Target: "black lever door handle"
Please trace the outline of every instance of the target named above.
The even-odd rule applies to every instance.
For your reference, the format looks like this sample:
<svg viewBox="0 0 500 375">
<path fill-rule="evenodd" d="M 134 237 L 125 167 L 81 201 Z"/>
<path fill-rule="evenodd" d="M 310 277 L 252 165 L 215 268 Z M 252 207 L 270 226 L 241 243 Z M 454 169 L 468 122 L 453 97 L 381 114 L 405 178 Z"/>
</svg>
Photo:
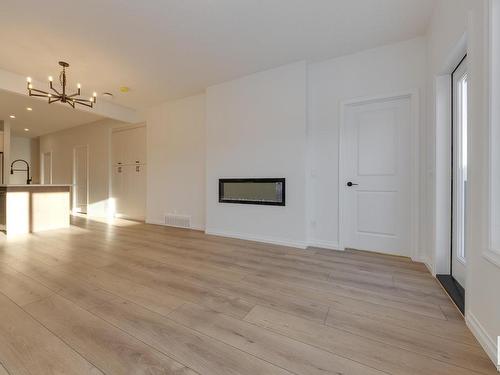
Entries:
<svg viewBox="0 0 500 375">
<path fill-rule="evenodd" d="M 347 186 L 350 187 L 354 186 L 358 186 L 359 184 L 354 183 L 350 181 L 348 183 L 347 181 Z"/>
</svg>

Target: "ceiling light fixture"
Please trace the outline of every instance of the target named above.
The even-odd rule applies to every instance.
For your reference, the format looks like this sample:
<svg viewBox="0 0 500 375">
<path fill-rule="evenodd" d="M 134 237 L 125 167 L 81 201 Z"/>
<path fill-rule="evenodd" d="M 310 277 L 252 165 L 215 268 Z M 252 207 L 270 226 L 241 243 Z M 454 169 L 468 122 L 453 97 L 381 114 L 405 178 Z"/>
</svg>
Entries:
<svg viewBox="0 0 500 375">
<path fill-rule="evenodd" d="M 9 116 L 11 119 L 15 119 L 17 117 L 15 115 L 11 115 Z"/>
<path fill-rule="evenodd" d="M 24 127 L 24 131 L 27 132 L 31 129 L 25 128 Z"/>
<path fill-rule="evenodd" d="M 67 103 L 74 108 L 76 104 L 83 105 L 92 108 L 96 102 L 97 94 L 95 91 L 90 99 L 78 98 L 81 94 L 81 86 L 79 82 L 77 85 L 77 92 L 69 95 L 66 92 L 66 86 L 67 82 L 65 69 L 69 67 L 69 64 L 60 60 L 59 65 L 63 67 L 59 76 L 59 80 L 62 92 L 58 91 L 53 85 L 53 76 L 48 76 L 49 86 L 53 93 L 51 93 L 33 88 L 31 77 L 27 77 L 27 88 L 30 96 L 48 98 L 48 103 L 51 104 L 60 101 L 63 103 Z"/>
<path fill-rule="evenodd" d="M 32 108 L 31 107 L 27 107 L 26 110 L 28 111 L 32 111 Z"/>
</svg>

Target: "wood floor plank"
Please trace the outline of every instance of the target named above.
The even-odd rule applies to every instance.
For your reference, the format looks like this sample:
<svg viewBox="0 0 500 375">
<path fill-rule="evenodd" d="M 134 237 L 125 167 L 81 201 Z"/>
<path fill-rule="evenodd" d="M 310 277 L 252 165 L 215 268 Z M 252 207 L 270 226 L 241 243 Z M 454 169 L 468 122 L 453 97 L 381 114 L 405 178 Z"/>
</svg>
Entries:
<svg viewBox="0 0 500 375">
<path fill-rule="evenodd" d="M 92 268 L 85 264 L 75 263 L 57 267 L 52 270 L 55 272 L 62 272 L 66 274 L 78 275 L 81 279 L 90 284 L 148 308 L 161 314 L 166 315 L 173 310 L 187 301 L 174 295 L 161 292 L 154 288 L 137 283 L 130 280 L 105 271 L 101 269 Z"/>
<path fill-rule="evenodd" d="M 317 290 L 336 295 L 339 295 L 370 302 L 411 312 L 418 313 L 425 316 L 445 320 L 445 317 L 439 306 L 434 303 L 422 302 L 399 295 L 395 295 L 388 293 L 380 293 L 366 290 L 361 287 L 348 286 L 341 284 L 329 283 L 322 281 L 301 278 L 294 276 L 268 272 L 269 273 L 257 273 L 253 276 L 260 279 L 268 279 L 300 287 L 305 287 L 313 290 Z"/>
<path fill-rule="evenodd" d="M 427 356 L 423 356 L 397 347 L 350 333 L 346 331 L 326 326 L 298 317 L 257 305 L 244 320 L 275 331 L 289 337 L 359 362 L 391 374 L 454 375 L 476 374 L 481 373 L 494 374 L 494 369 L 491 365 L 491 371 L 485 372 L 477 372 L 433 359 Z"/>
<path fill-rule="evenodd" d="M 170 314 L 170 318 L 183 325 L 203 333 L 269 362 L 274 363 L 294 373 L 314 375 L 327 374 L 361 375 L 370 374 L 383 374 L 382 372 L 361 364 L 274 333 L 267 330 L 245 322 L 193 304 L 187 304 Z"/>
<path fill-rule="evenodd" d="M 259 278 L 245 277 L 243 282 L 247 282 L 257 287 L 265 288 L 269 290 L 276 290 L 282 293 L 293 295 L 306 299 L 313 299 L 329 305 L 330 311 L 334 310 L 369 318 L 369 319 L 400 327 L 416 330 L 427 334 L 441 337 L 450 340 L 475 346 L 477 346 L 477 342 L 473 335 L 463 322 L 447 321 L 447 320 L 432 318 L 413 312 L 344 296 L 336 294 L 273 281 L 267 279 Z"/>
<path fill-rule="evenodd" d="M 334 310 L 330 310 L 325 324 L 337 328 L 365 337 L 404 349 L 431 357 L 435 359 L 475 371 L 487 373 L 491 366 L 491 361 L 483 350 L 474 345 L 467 345 L 413 330 L 404 328 L 352 314 Z"/>
<path fill-rule="evenodd" d="M 102 374 L 102 372 L 53 334 L 4 295 L 0 293 L 0 361 L 8 372 L 12 375 L 23 374 L 35 375 L 64 374 Z"/>
<path fill-rule="evenodd" d="M 201 374 L 212 375 L 263 374 L 290 375 L 290 373 L 280 367 L 259 359 L 253 356 L 183 326 L 165 317 L 126 301 L 115 301 L 94 308 L 93 311 L 96 315 L 120 328 L 146 343 L 156 348 L 197 371 Z"/>
<path fill-rule="evenodd" d="M 115 374 L 119 375 L 128 374 L 184 374 L 194 375 L 193 371 L 129 335 L 93 315 L 62 297 L 55 295 L 24 307 L 29 313 L 86 358 L 103 370 L 107 374 Z"/>
<path fill-rule="evenodd" d="M 167 295 L 171 295 L 183 300 L 205 305 L 218 311 L 221 311 L 233 316 L 240 317 L 244 317 L 251 309 L 255 304 L 247 301 L 238 296 L 228 296 L 201 285 L 188 281 L 190 280 L 179 278 L 170 278 L 168 281 L 161 277 L 157 277 L 133 267 L 128 267 L 118 264 L 102 268 L 102 272 L 106 272 L 136 282 L 141 285 L 155 289 L 160 293 L 164 293 Z"/>
<path fill-rule="evenodd" d="M 0 291 L 7 296 L 17 304 L 23 306 L 30 303 L 44 298 L 53 293 L 51 290 L 44 286 L 27 277 L 23 274 L 15 270 L 8 266 L 4 266 L 0 265 Z"/>
<path fill-rule="evenodd" d="M 102 268 L 104 271 L 128 273 L 136 275 L 140 273 L 147 279 L 149 277 L 150 281 L 157 280 L 161 280 L 167 283 L 185 284 L 188 282 L 192 285 L 202 289 L 206 292 L 215 291 L 219 292 L 229 298 L 241 298 L 253 304 L 258 304 L 266 305 L 322 322 L 325 320 L 328 309 L 328 306 L 323 304 L 296 298 L 278 293 L 270 293 L 258 288 L 254 288 L 227 280 L 204 277 L 187 272 L 182 275 L 173 275 L 174 270 L 165 265 L 158 264 L 152 265 L 134 263 L 127 268 L 126 266 L 117 264 Z"/>
</svg>

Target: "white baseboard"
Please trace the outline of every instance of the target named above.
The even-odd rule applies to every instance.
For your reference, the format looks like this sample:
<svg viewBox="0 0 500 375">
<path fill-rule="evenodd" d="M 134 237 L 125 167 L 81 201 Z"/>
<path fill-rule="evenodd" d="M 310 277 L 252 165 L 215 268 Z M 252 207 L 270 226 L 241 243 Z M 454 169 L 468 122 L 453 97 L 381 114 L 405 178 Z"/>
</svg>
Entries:
<svg viewBox="0 0 500 375">
<path fill-rule="evenodd" d="M 490 358 L 497 367 L 497 369 L 500 373 L 500 367 L 498 364 L 498 357 L 497 359 L 498 351 L 497 344 L 493 338 L 491 338 L 484 328 L 472 312 L 468 311 L 467 310 L 465 319 L 467 325 Z"/>
<path fill-rule="evenodd" d="M 205 231 L 205 227 L 203 226 L 198 226 L 194 225 L 189 228 L 175 226 L 171 225 L 167 225 L 167 224 L 161 221 L 151 220 L 146 220 L 146 224 L 158 225 L 162 226 L 179 228 L 184 229 L 200 231 Z"/>
<path fill-rule="evenodd" d="M 247 234 L 231 232 L 226 232 L 207 229 L 206 228 L 205 233 L 211 235 L 226 237 L 258 242 L 271 244 L 304 249 L 308 248 L 306 242 L 296 241 L 292 241 L 278 238 L 264 237 Z"/>
<path fill-rule="evenodd" d="M 418 257 L 412 257 L 412 260 L 415 262 L 419 262 L 424 264 L 427 268 L 431 274 L 431 275 L 436 276 L 436 275 L 433 265 L 432 267 L 432 262 L 430 262 L 430 259 L 426 256 L 420 256 Z"/>
<path fill-rule="evenodd" d="M 316 240 L 310 240 L 312 241 L 308 241 L 308 247 L 313 247 L 331 250 L 342 251 L 346 250 L 345 249 L 340 247 L 339 243 L 337 242 L 326 241 Z"/>
</svg>

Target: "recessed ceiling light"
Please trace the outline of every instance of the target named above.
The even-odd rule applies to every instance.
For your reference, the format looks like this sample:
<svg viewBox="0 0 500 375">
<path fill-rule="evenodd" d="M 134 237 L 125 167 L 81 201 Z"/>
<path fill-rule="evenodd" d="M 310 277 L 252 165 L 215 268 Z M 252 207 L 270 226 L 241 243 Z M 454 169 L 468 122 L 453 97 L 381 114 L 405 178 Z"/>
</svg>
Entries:
<svg viewBox="0 0 500 375">
<path fill-rule="evenodd" d="M 17 117 L 15 115 L 11 115 L 9 116 L 11 119 L 15 119 Z"/>
<path fill-rule="evenodd" d="M 27 132 L 31 129 L 25 128 L 24 131 Z"/>
<path fill-rule="evenodd" d="M 26 110 L 28 111 L 32 111 L 32 108 L 31 107 L 27 107 Z"/>
<path fill-rule="evenodd" d="M 130 88 L 126 86 L 122 86 L 121 88 L 120 86 L 120 92 L 124 93 L 128 93 L 130 90 Z"/>
</svg>

